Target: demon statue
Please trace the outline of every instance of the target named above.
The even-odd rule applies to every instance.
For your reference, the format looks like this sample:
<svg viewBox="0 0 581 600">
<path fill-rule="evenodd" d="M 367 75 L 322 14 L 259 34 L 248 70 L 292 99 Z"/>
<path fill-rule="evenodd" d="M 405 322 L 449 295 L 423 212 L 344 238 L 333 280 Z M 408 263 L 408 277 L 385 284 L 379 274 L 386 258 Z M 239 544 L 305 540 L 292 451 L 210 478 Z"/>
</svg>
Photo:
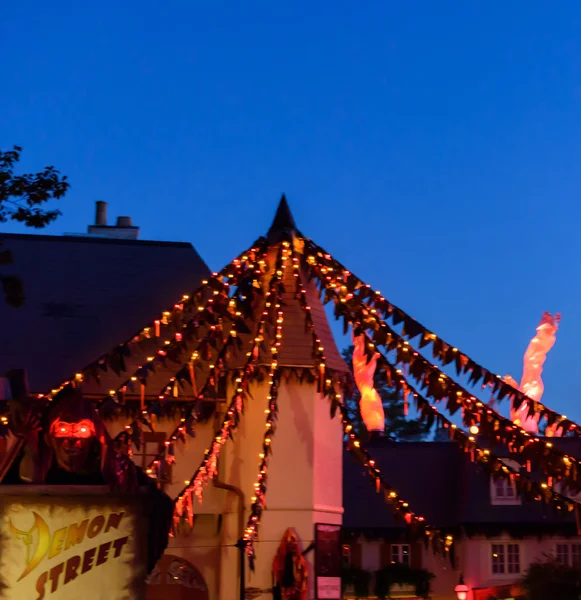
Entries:
<svg viewBox="0 0 581 600">
<path fill-rule="evenodd" d="M 173 501 L 157 487 L 156 483 L 138 468 L 129 457 L 115 449 L 102 420 L 90 401 L 84 398 L 78 390 L 72 388 L 63 391 L 43 424 L 30 411 L 20 418 L 19 423 L 13 430 L 16 435 L 24 438 L 23 450 L 2 482 L 6 484 L 22 483 L 52 485 L 93 485 L 108 486 L 113 493 L 145 493 L 149 501 L 149 532 L 148 573 L 152 571 L 157 561 L 167 547 L 173 512 Z"/>
</svg>

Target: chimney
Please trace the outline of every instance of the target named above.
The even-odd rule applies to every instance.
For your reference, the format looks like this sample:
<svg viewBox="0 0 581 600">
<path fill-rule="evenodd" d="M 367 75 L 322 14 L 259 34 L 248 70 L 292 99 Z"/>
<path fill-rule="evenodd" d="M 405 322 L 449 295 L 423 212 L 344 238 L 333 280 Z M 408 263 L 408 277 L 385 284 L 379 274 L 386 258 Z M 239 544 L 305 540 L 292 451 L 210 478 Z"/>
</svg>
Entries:
<svg viewBox="0 0 581 600">
<path fill-rule="evenodd" d="M 96 211 L 95 226 L 107 226 L 107 202 L 103 201 L 96 201 Z"/>
<path fill-rule="evenodd" d="M 131 217 L 125 216 L 118 217 L 115 226 L 107 226 L 107 202 L 101 201 L 96 201 L 96 216 L 94 225 L 89 225 L 88 230 L 89 235 L 114 239 L 137 240 L 139 233 L 139 227 L 133 226 Z"/>
</svg>

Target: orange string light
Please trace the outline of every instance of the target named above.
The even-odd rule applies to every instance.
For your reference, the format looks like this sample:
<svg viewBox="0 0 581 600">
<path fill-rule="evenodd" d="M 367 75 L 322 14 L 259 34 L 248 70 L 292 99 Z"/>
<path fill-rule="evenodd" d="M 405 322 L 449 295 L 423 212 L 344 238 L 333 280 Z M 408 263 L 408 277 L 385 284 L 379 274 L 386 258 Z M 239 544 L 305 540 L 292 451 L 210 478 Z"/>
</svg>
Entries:
<svg viewBox="0 0 581 600">
<path fill-rule="evenodd" d="M 402 332 L 410 339 L 422 331 L 424 343 L 430 343 L 435 346 L 449 348 L 462 364 L 466 365 L 470 364 L 481 372 L 489 374 L 488 384 L 503 390 L 503 395 L 512 395 L 518 402 L 516 408 L 526 402 L 530 408 L 531 414 L 541 414 L 561 428 L 565 432 L 570 431 L 576 435 L 581 436 L 581 426 L 570 419 L 565 415 L 552 410 L 545 405 L 527 396 L 523 392 L 501 377 L 475 362 L 457 348 L 448 343 L 391 303 L 378 291 L 373 289 L 348 270 L 338 261 L 311 240 L 304 238 L 305 245 L 311 253 L 307 258 L 307 264 L 314 266 L 323 261 L 326 263 L 321 266 L 322 281 L 327 288 L 332 278 L 331 273 L 342 274 L 343 280 L 340 285 L 346 290 L 352 286 L 347 285 L 349 281 L 354 282 L 355 288 L 369 290 L 371 312 L 382 311 L 385 317 L 390 316 L 394 319 L 394 323 L 403 320 L 412 324 L 412 333 Z M 347 297 L 343 296 L 340 302 L 345 302 L 354 296 L 351 292 Z"/>
<path fill-rule="evenodd" d="M 415 399 L 417 407 L 423 417 L 429 412 L 446 428 L 450 430 L 451 440 L 461 443 L 463 447 L 471 453 L 472 461 L 483 465 L 496 477 L 500 477 L 514 481 L 518 488 L 529 488 L 535 495 L 534 499 L 552 503 L 557 510 L 573 511 L 577 503 L 552 489 L 552 477 L 548 478 L 548 485 L 535 481 L 504 464 L 501 459 L 488 449 L 482 448 L 477 442 L 474 436 L 478 434 L 479 428 L 473 424 L 470 429 L 471 435 L 467 435 L 462 429 L 456 426 L 422 396 L 415 387 L 408 382 L 394 364 L 389 361 L 381 351 L 380 356 L 391 371 L 394 380 L 402 389 L 407 387 Z"/>
<path fill-rule="evenodd" d="M 265 239 L 259 238 L 250 248 L 239 255 L 218 273 L 214 273 L 210 280 L 204 280 L 201 286 L 192 294 L 184 294 L 171 310 L 164 311 L 161 317 L 156 319 L 126 340 L 120 347 L 125 346 L 141 339 L 148 338 L 157 333 L 162 324 L 168 327 L 172 322 L 172 317 L 174 313 L 182 314 L 188 309 L 194 310 L 197 296 L 209 289 L 210 281 L 220 282 L 223 278 L 231 276 L 230 271 L 234 269 L 239 269 L 241 263 L 247 261 L 249 256 L 260 248 L 264 247 Z M 90 373 L 93 367 L 105 364 L 109 355 L 108 352 L 91 363 L 73 376 L 67 379 L 47 393 L 38 395 L 38 397 L 50 401 L 62 390 L 69 385 L 82 382 L 86 373 Z"/>
<path fill-rule="evenodd" d="M 250 514 L 245 529 L 243 537 L 246 543 L 245 550 L 248 556 L 251 568 L 253 569 L 255 554 L 254 543 L 257 539 L 262 513 L 266 505 L 266 488 L 268 477 L 268 467 L 271 454 L 271 442 L 276 431 L 278 411 L 277 401 L 280 381 L 280 372 L 278 368 L 278 360 L 280 347 L 282 343 L 284 316 L 282 306 L 282 294 L 279 286 L 276 301 L 276 322 L 275 335 L 272 341 L 271 350 L 271 361 L 269 375 L 269 389 L 267 397 L 266 419 L 262 450 L 259 455 L 259 465 L 257 479 L 254 485 L 254 495 L 251 500 Z M 281 282 L 285 281 L 286 265 L 289 253 L 289 242 L 282 242 L 281 278 Z"/>
<path fill-rule="evenodd" d="M 204 458 L 195 473 L 177 497 L 174 515 L 174 522 L 178 522 L 185 510 L 191 523 L 193 515 L 193 502 L 191 497 L 194 493 L 200 502 L 204 485 L 215 476 L 217 469 L 217 462 L 220 450 L 236 427 L 241 414 L 247 386 L 259 357 L 259 348 L 264 338 L 266 321 L 271 305 L 271 299 L 274 294 L 280 279 L 279 270 L 275 269 L 271 278 L 268 291 L 265 298 L 265 306 L 257 326 L 256 332 L 251 341 L 251 348 L 247 355 L 248 359 L 244 368 L 239 371 L 235 381 L 236 385 L 236 390 L 224 417 L 221 428 L 204 454 Z M 282 247 L 277 255 L 276 264 L 280 262 L 282 254 Z M 257 288 L 261 288 L 257 277 L 255 283 Z"/>
<path fill-rule="evenodd" d="M 515 444 L 517 435 L 525 440 L 525 446 L 539 443 L 544 445 L 545 453 L 555 459 L 545 467 L 548 475 L 558 480 L 564 479 L 570 489 L 577 491 L 581 486 L 581 462 L 554 447 L 551 442 L 546 442 L 530 434 L 492 409 L 490 406 L 486 406 L 451 378 L 439 370 L 437 366 L 431 364 L 405 340 L 385 323 L 379 316 L 376 309 L 370 306 L 352 294 L 347 293 L 343 278 L 345 273 L 341 272 L 331 275 L 335 268 L 322 266 L 310 255 L 306 262 L 329 292 L 335 296 L 335 302 L 342 304 L 348 309 L 351 323 L 357 321 L 355 314 L 347 306 L 354 303 L 362 309 L 366 310 L 369 323 L 360 323 L 361 327 L 373 331 L 382 330 L 386 332 L 394 348 L 398 350 L 397 363 L 406 364 L 414 360 L 422 361 L 423 370 L 438 377 L 441 384 L 447 386 L 448 391 L 454 393 L 455 400 L 468 412 L 479 416 L 482 420 L 488 418 L 494 419 L 502 429 L 502 440 L 509 437 Z"/>
<path fill-rule="evenodd" d="M 219 274 L 215 276 L 218 289 L 226 292 L 238 283 L 244 266 L 260 275 L 260 261 L 250 258 L 258 252 L 258 248 L 253 248 L 242 255 L 243 260 L 236 259 L 226 268 L 230 269 L 234 264 L 235 272 L 229 272 L 226 276 L 230 281 L 223 282 Z M 163 351 L 161 351 L 147 363 L 139 366 L 131 376 L 115 390 L 109 392 L 112 398 L 124 387 L 138 380 L 141 371 L 146 365 L 150 365 L 163 356 Z M 126 430 L 130 430 L 140 422 L 144 422 L 151 430 L 151 425 L 146 421 L 151 407 L 144 408 L 144 393 L 145 385 L 141 382 L 141 413 L 130 425 L 126 426 Z M 192 389 L 196 391 L 195 376 L 193 363 L 199 356 L 198 351 L 194 351 L 187 363 L 188 373 L 192 379 Z M 173 388 L 176 378 L 172 377 L 156 397 L 163 399 Z M 213 298 L 216 294 L 216 288 L 207 299 L 206 304 L 197 306 L 200 313 L 213 303 Z M 167 342 L 168 347 L 181 342 L 181 332 L 177 332 L 172 343 Z M 206 335 L 199 342 L 198 347 L 215 332 L 210 328 Z M 237 336 L 234 325 L 228 337 L 228 341 Z M 147 470 L 150 475 L 154 473 L 153 467 L 157 456 Z M 235 301 L 234 317 L 238 307 Z M 116 438 L 120 438 L 126 432 L 121 432 Z M 196 392 L 193 397 L 198 398 L 199 396 Z M 183 329 L 187 328 L 188 324 L 184 324 Z M 175 431 L 171 435 L 177 435 Z M 185 365 L 180 368 L 183 369 Z"/>
<path fill-rule="evenodd" d="M 352 422 L 342 401 L 342 395 L 334 389 L 332 376 L 328 372 L 325 362 L 324 348 L 320 340 L 314 332 L 314 326 L 311 314 L 311 308 L 307 302 L 307 292 L 301 280 L 300 267 L 298 261 L 295 267 L 298 274 L 297 285 L 297 294 L 309 328 L 313 333 L 314 348 L 313 353 L 318 366 L 323 368 L 325 373 L 323 394 L 330 397 L 334 406 L 340 411 L 344 434 L 348 442 L 347 447 L 354 456 L 365 468 L 367 473 L 375 483 L 378 493 L 383 490 L 385 501 L 404 521 L 409 527 L 422 530 L 437 548 L 449 552 L 453 544 L 453 536 L 443 534 L 439 530 L 428 525 L 423 516 L 417 515 L 410 509 L 409 503 L 402 498 L 385 480 L 374 460 L 364 446 L 356 432 Z"/>
</svg>

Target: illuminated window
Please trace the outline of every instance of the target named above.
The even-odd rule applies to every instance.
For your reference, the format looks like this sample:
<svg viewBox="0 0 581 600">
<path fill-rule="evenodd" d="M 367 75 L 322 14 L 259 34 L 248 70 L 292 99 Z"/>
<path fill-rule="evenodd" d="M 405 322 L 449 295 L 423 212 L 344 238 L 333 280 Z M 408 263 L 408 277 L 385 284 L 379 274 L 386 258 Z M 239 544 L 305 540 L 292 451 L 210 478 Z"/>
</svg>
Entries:
<svg viewBox="0 0 581 600">
<path fill-rule="evenodd" d="M 145 469 L 160 455 L 164 454 L 164 446 L 166 438 L 166 434 L 163 432 L 143 432 L 143 443 L 141 449 L 141 460 L 142 468 Z M 162 472 L 160 474 L 160 484 L 163 490 L 168 483 L 169 485 L 172 481 L 172 465 L 164 464 Z"/>
<path fill-rule="evenodd" d="M 497 575 L 514 574 L 520 573 L 520 546 L 517 544 L 491 544 L 492 573 Z"/>
<path fill-rule="evenodd" d="M 410 546 L 407 544 L 391 544 L 391 563 L 398 563 L 410 566 Z"/>
</svg>

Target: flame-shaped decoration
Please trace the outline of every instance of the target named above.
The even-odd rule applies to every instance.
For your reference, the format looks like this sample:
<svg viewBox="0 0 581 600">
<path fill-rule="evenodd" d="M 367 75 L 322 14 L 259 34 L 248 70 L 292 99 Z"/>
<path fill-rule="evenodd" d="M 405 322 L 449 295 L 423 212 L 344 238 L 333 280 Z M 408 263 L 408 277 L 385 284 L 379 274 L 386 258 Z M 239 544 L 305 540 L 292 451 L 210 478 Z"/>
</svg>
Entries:
<svg viewBox="0 0 581 600">
<path fill-rule="evenodd" d="M 544 387 L 541 376 L 547 355 L 555 343 L 561 316 L 557 313 L 554 317 L 550 313 L 545 312 L 537 328 L 537 334 L 532 339 L 524 355 L 523 375 L 521 380 L 520 391 L 538 403 L 541 399 L 544 391 Z M 524 402 L 517 410 L 511 409 L 511 420 L 530 433 L 538 433 L 538 415 L 528 417 L 528 402 Z M 504 379 L 514 385 L 512 378 L 508 376 Z M 547 435 L 554 435 L 554 431 L 547 431 Z"/>
<path fill-rule="evenodd" d="M 362 418 L 366 427 L 369 432 L 373 432 L 378 431 L 383 432 L 385 428 L 385 420 L 384 411 L 380 396 L 374 387 L 374 376 L 377 360 L 380 355 L 376 352 L 368 363 L 365 351 L 365 339 L 363 335 L 358 336 L 353 336 L 354 348 L 352 361 L 355 381 L 361 395 L 360 402 L 360 410 Z"/>
</svg>

